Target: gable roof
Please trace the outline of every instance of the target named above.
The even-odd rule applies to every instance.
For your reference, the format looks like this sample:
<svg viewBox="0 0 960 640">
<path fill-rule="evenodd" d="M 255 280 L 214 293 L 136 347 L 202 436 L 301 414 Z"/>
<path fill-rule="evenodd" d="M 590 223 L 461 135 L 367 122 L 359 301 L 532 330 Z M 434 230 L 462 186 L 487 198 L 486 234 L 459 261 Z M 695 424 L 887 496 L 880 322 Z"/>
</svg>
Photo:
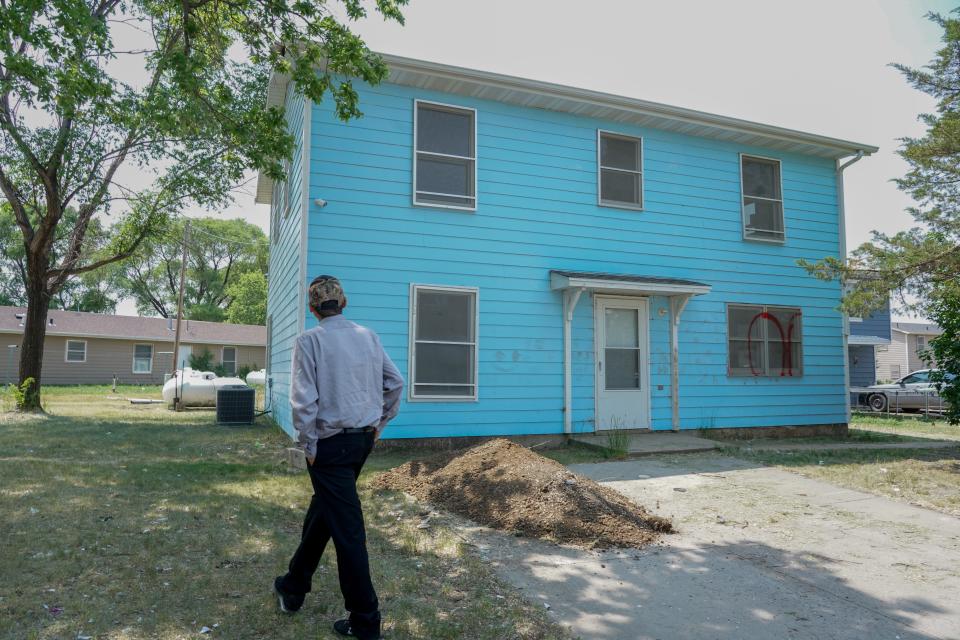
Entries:
<svg viewBox="0 0 960 640">
<path fill-rule="evenodd" d="M 754 146 L 835 159 L 860 153 L 869 155 L 879 150 L 876 146 L 850 141 L 644 100 L 535 80 L 380 53 L 389 68 L 388 83 L 553 111 L 563 112 L 604 120 L 651 127 L 683 134 L 732 142 L 746 146 Z M 284 103 L 289 77 L 275 74 L 269 79 L 267 105 L 279 106 Z M 256 202 L 267 204 L 271 201 L 272 181 L 262 174 L 258 177 Z"/>
<path fill-rule="evenodd" d="M 173 342 L 175 337 L 175 322 L 171 319 L 148 317 L 113 315 L 57 310 L 49 310 L 48 320 L 47 335 L 56 336 L 134 340 L 154 342 Z M 245 325 L 188 320 L 183 320 L 181 327 L 181 341 L 185 344 L 210 344 L 236 346 L 265 346 L 267 337 L 265 326 Z M 23 334 L 22 320 L 16 316 L 26 313 L 25 307 L 0 306 L 0 333 Z"/>
<path fill-rule="evenodd" d="M 891 325 L 892 330 L 908 334 L 920 334 L 939 335 L 944 332 L 937 324 L 927 323 L 892 322 Z"/>
</svg>

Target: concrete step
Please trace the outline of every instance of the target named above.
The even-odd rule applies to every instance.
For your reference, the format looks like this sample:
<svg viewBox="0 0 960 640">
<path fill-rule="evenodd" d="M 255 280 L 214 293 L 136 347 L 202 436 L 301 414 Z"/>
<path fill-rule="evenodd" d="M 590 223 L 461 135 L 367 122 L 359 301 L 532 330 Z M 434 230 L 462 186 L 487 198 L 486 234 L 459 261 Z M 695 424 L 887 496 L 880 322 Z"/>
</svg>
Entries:
<svg viewBox="0 0 960 640">
<path fill-rule="evenodd" d="M 688 453 L 708 451 L 720 448 L 721 443 L 694 435 L 686 433 L 641 431 L 629 431 L 627 438 L 627 453 L 631 456 L 680 453 Z M 600 448 L 608 448 L 610 443 L 608 434 L 604 432 L 585 434 L 575 434 L 572 438 L 575 442 L 589 446 Z"/>
</svg>

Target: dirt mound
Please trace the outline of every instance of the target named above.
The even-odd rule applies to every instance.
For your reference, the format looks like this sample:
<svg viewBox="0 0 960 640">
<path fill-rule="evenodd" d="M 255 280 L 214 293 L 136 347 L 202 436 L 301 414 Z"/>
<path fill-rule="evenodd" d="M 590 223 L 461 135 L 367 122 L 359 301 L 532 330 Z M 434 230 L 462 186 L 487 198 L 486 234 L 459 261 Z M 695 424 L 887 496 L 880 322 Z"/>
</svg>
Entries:
<svg viewBox="0 0 960 640">
<path fill-rule="evenodd" d="M 410 462 L 382 474 L 373 481 L 378 488 L 403 491 L 484 525 L 524 535 L 595 548 L 624 547 L 640 547 L 656 540 L 661 532 L 672 532 L 671 520 L 650 514 L 618 493 L 570 471 L 560 464 L 504 439 L 497 439 L 472 448 L 452 457 L 427 461 Z"/>
</svg>

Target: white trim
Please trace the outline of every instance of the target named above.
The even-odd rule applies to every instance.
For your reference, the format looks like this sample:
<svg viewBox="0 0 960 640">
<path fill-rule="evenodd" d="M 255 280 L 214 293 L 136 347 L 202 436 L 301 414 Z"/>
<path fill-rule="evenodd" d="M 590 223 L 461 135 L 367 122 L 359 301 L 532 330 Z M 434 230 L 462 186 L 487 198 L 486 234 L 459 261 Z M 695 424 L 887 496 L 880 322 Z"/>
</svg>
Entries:
<svg viewBox="0 0 960 640">
<path fill-rule="evenodd" d="M 644 150 L 643 137 L 598 128 L 596 138 L 597 203 L 599 207 L 624 209 L 638 211 L 644 211 L 645 195 Z M 602 195 L 602 173 L 604 169 L 613 170 L 637 175 L 639 179 L 639 196 L 640 202 L 636 204 L 625 202 L 603 200 Z M 604 167 L 601 158 L 601 140 L 604 135 L 615 138 L 632 141 L 638 143 L 638 161 L 639 171 L 626 170 L 614 167 Z"/>
<path fill-rule="evenodd" d="M 408 312 L 408 402 L 475 402 L 479 400 L 479 308 L 480 304 L 478 287 L 409 283 Z M 473 383 L 419 383 L 423 384 L 434 384 L 446 386 L 456 386 L 473 387 L 473 394 L 461 396 L 429 396 L 416 394 L 416 343 L 428 341 L 417 341 L 416 336 L 416 323 L 417 315 L 416 311 L 417 293 L 420 290 L 459 293 L 471 293 L 474 297 L 474 341 L 470 343 L 429 341 L 433 343 L 473 345 Z"/>
<path fill-rule="evenodd" d="M 239 353 L 237 347 L 233 345 L 221 345 L 220 359 L 220 363 L 221 367 L 225 367 L 225 357 L 224 353 L 227 348 L 230 348 L 234 350 L 233 367 L 232 375 L 236 375 L 238 360 Z"/>
<path fill-rule="evenodd" d="M 68 339 L 65 340 L 65 345 L 64 362 L 70 364 L 79 364 L 86 363 L 87 359 L 87 352 L 88 346 L 86 340 Z M 81 343 L 84 345 L 83 350 L 83 360 L 69 360 L 70 346 L 70 342 L 77 343 Z"/>
<path fill-rule="evenodd" d="M 740 152 L 739 157 L 740 185 L 740 199 L 739 204 L 741 213 L 742 229 L 742 240 L 747 241 L 781 245 L 786 243 L 786 213 L 785 209 L 781 159 Z M 743 164 L 745 158 L 776 163 L 780 194 L 780 199 L 769 198 L 744 194 L 744 179 Z M 749 227 L 746 217 L 744 201 L 746 197 L 773 202 L 779 202 L 782 230 L 778 231 Z M 769 234 L 778 234 L 780 239 L 753 237 L 747 237 L 747 229 L 752 229 Z"/>
<path fill-rule="evenodd" d="M 478 112 L 475 108 L 418 99 L 414 99 L 413 117 L 412 162 L 412 174 L 411 197 L 413 206 L 466 211 L 476 211 L 478 202 L 479 189 L 478 180 Z M 472 116 L 473 142 L 473 157 L 451 155 L 419 150 L 417 134 L 418 111 L 421 104 L 453 112 L 471 112 Z M 474 193 L 473 197 L 456 194 L 442 194 L 417 190 L 417 163 L 419 154 L 425 154 L 438 157 L 451 158 L 469 161 L 473 163 L 473 189 Z M 438 195 L 466 200 L 472 200 L 473 206 L 418 201 L 417 194 Z"/>
<path fill-rule="evenodd" d="M 134 344 L 131 372 L 135 375 L 151 375 L 155 352 L 154 345 L 150 343 L 141 343 L 143 342 Z M 150 346 L 150 366 L 148 371 L 136 371 L 136 364 L 137 360 L 136 349 L 139 346 Z"/>
<path fill-rule="evenodd" d="M 675 284 L 652 281 L 640 281 L 584 278 L 567 276 L 556 273 L 551 273 L 551 287 L 554 291 L 569 288 L 579 288 L 588 289 L 607 294 L 638 295 L 661 295 L 666 296 L 684 294 L 701 295 L 709 293 L 712 288 L 708 285 L 697 285 Z"/>
<path fill-rule="evenodd" d="M 304 96 L 302 131 L 301 190 L 300 251 L 298 268 L 299 272 L 299 281 L 297 285 L 297 295 L 298 333 L 302 333 L 305 328 L 308 304 L 307 300 L 308 242 L 310 207 L 312 200 L 310 196 L 310 166 L 312 154 L 311 126 L 312 118 L 312 101 Z"/>
</svg>

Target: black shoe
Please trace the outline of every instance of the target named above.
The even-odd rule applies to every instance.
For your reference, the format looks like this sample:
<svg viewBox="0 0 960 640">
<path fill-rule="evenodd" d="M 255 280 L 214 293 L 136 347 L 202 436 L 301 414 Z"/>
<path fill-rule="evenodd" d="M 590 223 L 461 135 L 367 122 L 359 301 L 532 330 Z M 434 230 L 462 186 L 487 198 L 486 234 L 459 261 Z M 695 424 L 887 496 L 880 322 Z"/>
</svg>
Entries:
<svg viewBox="0 0 960 640">
<path fill-rule="evenodd" d="M 274 582 L 273 589 L 278 598 L 279 606 L 284 613 L 295 613 L 302 607 L 304 600 L 304 594 L 295 594 L 287 592 L 281 588 L 282 577 L 277 577 Z"/>
<path fill-rule="evenodd" d="M 362 640 L 381 640 L 382 636 L 378 632 L 374 634 L 363 634 L 354 629 L 349 619 L 342 619 L 336 621 L 333 626 L 335 632 L 343 636 L 360 638 Z"/>
</svg>

